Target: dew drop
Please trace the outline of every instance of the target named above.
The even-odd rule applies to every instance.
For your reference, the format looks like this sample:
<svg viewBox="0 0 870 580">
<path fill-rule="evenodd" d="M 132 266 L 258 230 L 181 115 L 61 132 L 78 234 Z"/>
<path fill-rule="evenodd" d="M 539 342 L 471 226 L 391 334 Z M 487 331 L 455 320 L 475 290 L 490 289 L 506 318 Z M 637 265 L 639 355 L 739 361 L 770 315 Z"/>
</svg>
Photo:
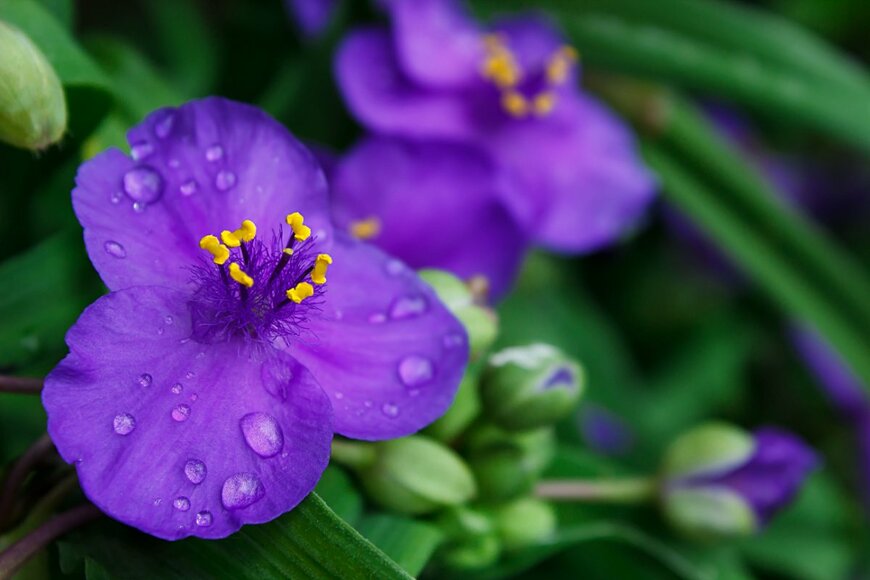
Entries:
<svg viewBox="0 0 870 580">
<path fill-rule="evenodd" d="M 215 181 L 215 185 L 219 191 L 226 191 L 230 189 L 235 185 L 236 181 L 236 176 L 233 172 L 225 170 L 221 170 L 217 175 Z"/>
<path fill-rule="evenodd" d="M 196 514 L 195 519 L 195 524 L 200 527 L 208 527 L 212 525 L 213 521 L 213 517 L 210 511 L 201 511 Z"/>
<path fill-rule="evenodd" d="M 153 147 L 150 143 L 146 142 L 140 142 L 131 146 L 131 155 L 134 160 L 139 161 L 144 159 L 148 157 L 153 151 Z"/>
<path fill-rule="evenodd" d="M 154 129 L 156 136 L 162 139 L 167 137 L 170 133 L 173 127 L 175 119 L 175 113 L 168 111 L 166 111 L 162 118 L 155 122 Z"/>
<path fill-rule="evenodd" d="M 170 168 L 176 169 L 180 167 L 181 163 L 178 159 L 174 158 L 169 160 L 168 164 Z"/>
<path fill-rule="evenodd" d="M 214 145 L 206 149 L 205 155 L 206 159 L 210 162 L 214 162 L 220 160 L 223 156 L 224 152 L 223 148 L 219 145 Z"/>
<path fill-rule="evenodd" d="M 110 199 L 113 204 L 119 204 L 122 200 L 124 196 L 123 192 L 116 190 L 111 194 Z"/>
<path fill-rule="evenodd" d="M 191 410 L 190 406 L 186 404 L 179 404 L 172 410 L 171 415 L 172 419 L 178 422 L 183 422 L 187 420 L 190 416 Z"/>
<path fill-rule="evenodd" d="M 145 166 L 140 166 L 126 172 L 123 178 L 123 188 L 128 197 L 135 202 L 140 202 L 145 204 L 154 202 L 161 196 L 164 185 L 162 177 L 152 168 Z"/>
<path fill-rule="evenodd" d="M 367 408 L 371 408 L 373 407 L 373 403 L 371 400 L 368 400 L 364 401 L 364 406 Z"/>
<path fill-rule="evenodd" d="M 246 442 L 251 449 L 260 456 L 266 458 L 271 457 L 279 453 L 283 446 L 283 433 L 276 420 L 271 416 L 264 413 L 249 413 L 240 419 L 240 425 Z"/>
<path fill-rule="evenodd" d="M 187 379 L 191 379 L 195 377 L 195 372 L 191 371 L 189 371 L 185 374 L 185 378 Z"/>
<path fill-rule="evenodd" d="M 169 325 L 173 324 L 174 320 L 174 318 L 170 315 L 166 315 L 164 318 L 164 320 L 165 324 Z"/>
<path fill-rule="evenodd" d="M 335 399 L 340 400 L 341 400 L 344 398 L 344 394 L 341 392 L 335 392 L 334 395 Z"/>
<path fill-rule="evenodd" d="M 155 498 L 152 503 L 155 507 L 159 507 L 162 503 L 162 498 Z"/>
<path fill-rule="evenodd" d="M 224 507 L 231 510 L 236 509 L 240 509 L 251 505 L 261 499 L 265 494 L 265 489 L 256 475 L 249 473 L 238 473 L 226 479 L 222 487 L 221 498 Z"/>
<path fill-rule="evenodd" d="M 182 393 L 183 389 L 183 385 L 181 383 L 177 383 L 171 387 L 171 392 L 176 395 L 178 395 Z"/>
<path fill-rule="evenodd" d="M 465 343 L 465 337 L 461 334 L 456 333 L 452 333 L 444 336 L 443 340 L 443 344 L 445 348 L 457 348 L 463 346 Z"/>
<path fill-rule="evenodd" d="M 127 254 L 124 246 L 117 242 L 113 241 L 107 241 L 104 245 L 104 249 L 106 253 L 115 258 L 121 259 L 125 258 Z"/>
<path fill-rule="evenodd" d="M 396 404 L 385 403 L 381 408 L 383 414 L 390 418 L 396 418 L 399 414 L 399 408 Z"/>
<path fill-rule="evenodd" d="M 147 373 L 143 373 L 137 378 L 137 382 L 141 387 L 146 388 L 151 386 L 153 379 L 151 375 Z"/>
<path fill-rule="evenodd" d="M 137 201 L 132 204 L 133 210 L 137 213 L 143 213 L 147 207 L 145 203 L 138 201 Z"/>
<path fill-rule="evenodd" d="M 135 429 L 136 425 L 136 420 L 130 413 L 126 413 L 116 415 L 113 421 L 113 430 L 119 435 L 127 435 Z"/>
<path fill-rule="evenodd" d="M 368 322 L 372 324 L 379 324 L 384 323 L 387 319 L 386 315 L 382 313 L 372 313 L 368 318 Z"/>
<path fill-rule="evenodd" d="M 416 296 L 409 296 L 397 298 L 393 303 L 390 309 L 390 319 L 397 320 L 413 318 L 421 315 L 426 312 L 428 305 L 426 298 L 421 295 Z"/>
<path fill-rule="evenodd" d="M 173 503 L 174 508 L 180 511 L 185 512 L 190 509 L 190 500 L 186 497 L 182 496 L 175 499 Z"/>
<path fill-rule="evenodd" d="M 390 259 L 386 264 L 385 269 L 389 275 L 396 276 L 402 273 L 405 269 L 405 265 L 400 261 L 395 259 Z"/>
<path fill-rule="evenodd" d="M 427 358 L 416 355 L 410 355 L 401 360 L 398 367 L 398 372 L 400 380 L 406 387 L 413 388 L 419 387 L 431 381 L 434 376 L 434 367 L 432 361 Z"/>
<path fill-rule="evenodd" d="M 196 193 L 198 189 L 198 185 L 196 181 L 191 179 L 187 181 L 180 185 L 179 190 L 182 195 L 188 197 Z"/>
<path fill-rule="evenodd" d="M 206 478 L 207 470 L 205 463 L 196 459 L 192 459 L 187 461 L 184 467 L 184 471 L 185 475 L 190 482 L 194 484 L 199 484 Z"/>
</svg>

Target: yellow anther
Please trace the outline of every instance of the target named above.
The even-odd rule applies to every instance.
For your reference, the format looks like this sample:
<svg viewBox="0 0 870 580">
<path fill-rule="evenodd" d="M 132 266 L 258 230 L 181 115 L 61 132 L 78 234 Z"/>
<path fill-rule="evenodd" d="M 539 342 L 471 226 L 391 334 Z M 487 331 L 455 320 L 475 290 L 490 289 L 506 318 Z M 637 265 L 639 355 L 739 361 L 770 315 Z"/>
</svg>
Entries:
<svg viewBox="0 0 870 580">
<path fill-rule="evenodd" d="M 312 285 L 306 282 L 301 282 L 294 287 L 294 288 L 287 290 L 286 294 L 287 298 L 297 304 L 301 303 L 304 300 L 314 294 L 314 289 Z"/>
<path fill-rule="evenodd" d="M 284 250 L 283 248 L 283 253 L 287 255 L 288 256 L 292 256 L 294 252 L 292 248 L 285 248 Z"/>
<path fill-rule="evenodd" d="M 326 281 L 325 275 L 327 271 L 328 266 L 333 263 L 332 257 L 328 254 L 318 254 L 312 271 L 311 278 L 314 283 L 318 285 L 323 285 Z"/>
<path fill-rule="evenodd" d="M 240 241 L 238 237 L 234 233 L 227 230 L 221 231 L 221 239 L 226 246 L 233 248 L 240 247 Z"/>
<path fill-rule="evenodd" d="M 243 271 L 237 263 L 234 262 L 229 264 L 229 273 L 231 278 L 238 283 L 248 288 L 252 287 L 255 281 L 247 274 Z"/>
<path fill-rule="evenodd" d="M 553 110 L 556 102 L 556 94 L 546 91 L 536 95 L 532 102 L 532 110 L 536 116 L 545 116 Z"/>
<path fill-rule="evenodd" d="M 286 221 L 293 231 L 297 241 L 304 241 L 309 237 L 311 233 L 310 227 L 304 225 L 304 218 L 298 211 L 290 214 L 286 217 Z"/>
<path fill-rule="evenodd" d="M 225 230 L 221 232 L 221 239 L 227 246 L 235 248 L 240 246 L 241 242 L 251 242 L 256 236 L 256 226 L 252 220 L 244 220 L 240 228 L 232 232 Z"/>
<path fill-rule="evenodd" d="M 229 257 L 230 253 L 227 247 L 221 244 L 217 237 L 213 235 L 207 235 L 202 238 L 201 239 L 199 244 L 201 249 L 205 250 L 212 254 L 214 263 L 218 265 L 223 265 Z"/>
<path fill-rule="evenodd" d="M 523 95 L 515 91 L 510 91 L 503 94 L 501 102 L 504 109 L 512 116 L 520 118 L 526 116 L 529 111 L 529 104 Z"/>
<path fill-rule="evenodd" d="M 550 84 L 562 84 L 567 80 L 571 65 L 575 63 L 579 57 L 578 52 L 572 46 L 564 46 L 555 53 L 547 64 L 546 73 L 547 79 Z"/>
<path fill-rule="evenodd" d="M 366 240 L 374 238 L 379 235 L 381 228 L 381 221 L 376 217 L 372 216 L 365 219 L 352 222 L 349 227 L 350 234 L 356 238 L 362 240 Z"/>
<path fill-rule="evenodd" d="M 513 54 L 507 47 L 503 38 L 495 34 L 484 35 L 483 42 L 486 54 L 481 70 L 483 77 L 492 81 L 497 87 L 504 89 L 516 86 L 520 82 L 521 73 L 520 68 Z"/>
</svg>

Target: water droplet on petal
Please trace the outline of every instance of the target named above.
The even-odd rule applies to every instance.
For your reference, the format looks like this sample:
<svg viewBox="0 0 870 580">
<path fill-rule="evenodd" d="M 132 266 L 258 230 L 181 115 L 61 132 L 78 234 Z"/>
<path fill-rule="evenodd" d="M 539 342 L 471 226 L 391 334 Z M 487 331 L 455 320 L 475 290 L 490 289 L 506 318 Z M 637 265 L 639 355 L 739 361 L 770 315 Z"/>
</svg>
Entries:
<svg viewBox="0 0 870 580">
<path fill-rule="evenodd" d="M 386 264 L 385 268 L 388 274 L 395 276 L 400 274 L 405 271 L 406 267 L 401 261 L 394 259 L 390 259 Z"/>
<path fill-rule="evenodd" d="M 223 148 L 219 145 L 213 145 L 207 149 L 205 154 L 207 161 L 214 162 L 222 158 L 224 153 Z"/>
<path fill-rule="evenodd" d="M 113 421 L 113 428 L 115 432 L 120 435 L 127 435 L 135 429 L 136 425 L 136 420 L 130 413 L 126 413 L 116 415 Z"/>
<path fill-rule="evenodd" d="M 198 185 L 196 181 L 191 179 L 187 181 L 180 185 L 179 189 L 181 194 L 187 197 L 192 195 L 198 191 Z"/>
<path fill-rule="evenodd" d="M 427 299 L 421 295 L 416 296 L 409 296 L 397 298 L 393 303 L 390 309 L 390 315 L 391 319 L 397 320 L 413 318 L 425 313 L 428 307 Z"/>
<path fill-rule="evenodd" d="M 183 386 L 181 383 L 177 383 L 171 387 L 171 392 L 176 395 L 181 394 L 183 390 Z"/>
<path fill-rule="evenodd" d="M 190 406 L 186 404 L 179 404 L 172 410 L 171 415 L 172 419 L 178 422 L 182 422 L 187 420 L 190 416 L 191 410 Z"/>
<path fill-rule="evenodd" d="M 419 387 L 429 382 L 434 376 L 434 367 L 432 361 L 424 357 L 416 355 L 411 355 L 402 359 L 399 364 L 398 369 L 399 378 L 406 387 L 413 388 Z"/>
<path fill-rule="evenodd" d="M 174 124 L 175 118 L 175 113 L 171 111 L 166 111 L 163 116 L 155 122 L 154 129 L 156 136 L 162 139 L 167 137 L 170 133 Z"/>
<path fill-rule="evenodd" d="M 178 510 L 184 512 L 188 511 L 190 508 L 190 500 L 186 497 L 182 496 L 177 498 L 173 502 L 173 506 Z"/>
<path fill-rule="evenodd" d="M 124 196 L 123 192 L 116 190 L 111 194 L 110 198 L 112 203 L 116 204 L 120 203 Z"/>
<path fill-rule="evenodd" d="M 461 334 L 456 333 L 452 333 L 444 336 L 443 340 L 443 344 L 445 348 L 457 348 L 463 346 L 465 343 L 465 337 Z"/>
<path fill-rule="evenodd" d="M 344 394 L 341 392 L 336 392 L 335 391 L 334 396 L 337 400 L 341 400 L 344 398 Z"/>
<path fill-rule="evenodd" d="M 127 254 L 125 248 L 120 243 L 113 241 L 107 241 L 104 245 L 104 249 L 106 253 L 115 258 L 121 259 L 125 258 Z"/>
<path fill-rule="evenodd" d="M 228 509 L 240 509 L 251 505 L 260 499 L 265 495 L 265 489 L 256 475 L 249 473 L 238 473 L 226 479 L 223 485 L 221 495 L 222 504 Z"/>
<path fill-rule="evenodd" d="M 239 422 L 246 442 L 251 449 L 260 456 L 266 458 L 271 457 L 279 453 L 283 446 L 283 433 L 277 421 L 271 416 L 264 413 L 251 413 L 244 416 Z"/>
<path fill-rule="evenodd" d="M 139 202 L 144 204 L 151 203 L 157 200 L 162 194 L 164 185 L 163 180 L 159 173 L 150 167 L 142 166 L 130 170 L 126 172 L 123 178 L 123 188 L 128 197 L 135 202 Z"/>
<path fill-rule="evenodd" d="M 131 155 L 134 160 L 139 161 L 144 159 L 150 155 L 153 151 L 153 147 L 150 143 L 146 142 L 140 142 L 131 146 Z"/>
<path fill-rule="evenodd" d="M 185 374 L 185 378 L 187 379 L 191 379 L 195 377 L 195 372 L 191 371 L 189 371 Z"/>
<path fill-rule="evenodd" d="M 146 209 L 146 204 L 142 202 L 138 201 L 134 202 L 132 206 L 134 211 L 137 213 L 143 213 Z"/>
<path fill-rule="evenodd" d="M 212 525 L 213 521 L 213 517 L 210 511 L 201 511 L 196 514 L 195 518 L 195 522 L 197 526 L 202 527 L 208 527 Z"/>
<path fill-rule="evenodd" d="M 180 167 L 181 163 L 178 159 L 174 158 L 169 160 L 168 164 L 170 168 L 176 169 Z"/>
<path fill-rule="evenodd" d="M 170 315 L 166 315 L 164 318 L 164 320 L 165 324 L 169 325 L 173 324 L 174 320 L 174 318 Z"/>
<path fill-rule="evenodd" d="M 151 375 L 147 373 L 143 373 L 137 378 L 137 382 L 141 387 L 146 388 L 151 386 L 153 380 Z"/>
<path fill-rule="evenodd" d="M 207 470 L 205 463 L 196 459 L 192 459 L 187 461 L 184 467 L 184 471 L 185 475 L 190 482 L 194 484 L 199 484 L 206 478 Z"/>
<path fill-rule="evenodd" d="M 156 507 L 160 506 L 162 503 L 162 498 L 155 498 L 152 503 Z"/>
<path fill-rule="evenodd" d="M 365 402 L 364 400 L 364 405 L 366 408 L 370 408 L 373 407 L 373 402 L 370 400 L 366 400 Z"/>
<path fill-rule="evenodd" d="M 215 185 L 219 191 L 227 191 L 235 185 L 236 181 L 236 176 L 233 172 L 225 170 L 221 170 L 217 175 L 215 181 Z"/>
<path fill-rule="evenodd" d="M 381 408 L 383 414 L 390 418 L 396 418 L 399 414 L 399 408 L 396 404 L 385 403 Z"/>
<path fill-rule="evenodd" d="M 386 315 L 382 313 L 372 313 L 368 318 L 368 322 L 372 324 L 380 324 L 386 321 L 387 319 Z"/>
</svg>

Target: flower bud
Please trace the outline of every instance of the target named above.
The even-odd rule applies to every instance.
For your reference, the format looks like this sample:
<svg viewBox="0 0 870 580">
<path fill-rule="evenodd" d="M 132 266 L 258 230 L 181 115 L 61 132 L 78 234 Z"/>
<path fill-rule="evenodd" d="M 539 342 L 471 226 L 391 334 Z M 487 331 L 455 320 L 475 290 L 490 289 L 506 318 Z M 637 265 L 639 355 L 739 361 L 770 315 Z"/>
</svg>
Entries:
<svg viewBox="0 0 870 580">
<path fill-rule="evenodd" d="M 760 529 L 778 511 L 788 505 L 817 461 L 814 453 L 797 437 L 778 429 L 764 428 L 750 435 L 736 427 L 724 424 L 709 424 L 689 431 L 674 442 L 666 454 L 662 474 L 662 501 L 666 516 L 679 529 L 689 536 L 701 539 L 750 535 Z"/>
<path fill-rule="evenodd" d="M 359 476 L 370 497 L 384 507 L 400 513 L 411 514 L 421 514 L 433 512 L 442 507 L 461 504 L 472 498 L 476 492 L 475 482 L 468 468 L 460 457 L 450 449 L 431 439 L 420 435 L 375 443 L 377 457 L 373 464 L 360 470 Z"/>
<path fill-rule="evenodd" d="M 468 333 L 469 338 L 470 354 L 472 360 L 479 358 L 495 341 L 498 331 L 498 320 L 495 312 L 490 309 L 475 304 L 473 297 L 467 285 L 454 275 L 444 271 L 432 269 L 419 270 L 419 276 L 434 289 L 440 299 L 447 307 L 462 323 Z"/>
<path fill-rule="evenodd" d="M 442 561 L 451 568 L 458 570 L 477 570 L 488 567 L 497 561 L 501 553 L 501 545 L 495 533 L 468 539 L 449 546 L 443 551 Z"/>
<path fill-rule="evenodd" d="M 519 549 L 545 541 L 553 535 L 557 526 L 556 516 L 552 505 L 545 501 L 531 497 L 525 497 L 493 509 L 493 518 L 496 529 L 503 546 L 507 550 Z"/>
<path fill-rule="evenodd" d="M 480 403 L 477 383 L 479 373 L 470 365 L 461 382 L 453 402 L 447 412 L 440 418 L 424 430 L 425 434 L 441 441 L 451 441 L 466 429 L 480 413 Z"/>
<path fill-rule="evenodd" d="M 481 392 L 484 411 L 493 422 L 506 429 L 520 431 L 551 425 L 571 413 L 578 403 L 584 388 L 585 377 L 581 366 L 553 346 L 542 344 L 533 344 L 527 346 L 507 348 L 490 356 L 481 381 Z"/>
<path fill-rule="evenodd" d="M 485 567 L 493 563 L 498 558 L 501 549 L 491 517 L 482 511 L 465 506 L 457 506 L 445 510 L 439 517 L 436 522 L 447 539 L 446 546 L 443 552 L 443 559 L 448 566 L 457 569 L 477 569 Z"/>
<path fill-rule="evenodd" d="M 53 68 L 39 48 L 19 29 L 0 21 L 0 109 L 0 140 L 21 148 L 39 150 L 59 140 L 66 129 L 67 115 L 63 88 Z"/>
<path fill-rule="evenodd" d="M 545 468 L 550 464 L 555 452 L 555 437 L 552 429 L 545 429 L 519 434 L 508 433 L 493 427 L 487 427 L 479 430 L 469 436 L 470 463 L 479 488 L 481 500 L 487 502 L 505 501 L 529 493 Z"/>
</svg>

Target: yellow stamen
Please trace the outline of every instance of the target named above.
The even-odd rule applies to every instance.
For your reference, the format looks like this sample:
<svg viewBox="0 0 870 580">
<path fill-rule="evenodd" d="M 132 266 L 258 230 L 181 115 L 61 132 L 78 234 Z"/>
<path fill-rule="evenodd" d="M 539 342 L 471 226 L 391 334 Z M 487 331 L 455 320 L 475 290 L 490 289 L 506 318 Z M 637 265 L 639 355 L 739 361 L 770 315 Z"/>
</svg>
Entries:
<svg viewBox="0 0 870 580">
<path fill-rule="evenodd" d="M 244 220 L 240 228 L 232 232 L 225 230 L 221 232 L 221 239 L 227 246 L 235 248 L 240 246 L 241 242 L 251 242 L 256 236 L 256 226 L 252 220 Z"/>
<path fill-rule="evenodd" d="M 349 230 L 350 234 L 356 238 L 362 240 L 368 240 L 377 237 L 381 230 L 381 221 L 376 217 L 372 216 L 362 220 L 353 221 L 350 225 Z"/>
<path fill-rule="evenodd" d="M 537 116 L 545 116 L 553 110 L 556 100 L 556 94 L 546 91 L 536 95 L 533 100 L 532 105 L 533 112 Z"/>
<path fill-rule="evenodd" d="M 499 35 L 491 34 L 483 37 L 484 48 L 487 54 L 481 69 L 481 73 L 483 77 L 492 81 L 497 87 L 504 89 L 516 86 L 520 82 L 521 71 L 513 53 L 509 50 L 503 38 Z"/>
<path fill-rule="evenodd" d="M 218 265 L 222 265 L 226 262 L 230 255 L 228 248 L 224 245 L 223 246 L 215 235 L 206 235 L 201 239 L 199 244 L 201 249 L 205 250 L 212 254 L 214 263 Z"/>
<path fill-rule="evenodd" d="M 325 283 L 326 279 L 325 275 L 327 271 L 328 266 L 333 263 L 332 257 L 328 254 L 318 254 L 311 276 L 312 281 L 317 285 L 321 285 Z"/>
<path fill-rule="evenodd" d="M 292 248 L 285 248 L 282 252 L 288 256 L 292 256 L 294 252 Z"/>
<path fill-rule="evenodd" d="M 221 239 L 226 246 L 233 248 L 239 247 L 241 242 L 235 235 L 234 233 L 227 230 L 221 231 Z"/>
<path fill-rule="evenodd" d="M 304 225 L 304 218 L 298 211 L 290 214 L 286 217 L 286 221 L 293 231 L 297 241 L 304 241 L 309 237 L 311 233 L 310 227 Z"/>
<path fill-rule="evenodd" d="M 529 111 L 529 103 L 521 94 L 515 91 L 510 91 L 503 94 L 501 102 L 504 109 L 512 116 L 520 118 L 526 116 Z"/>
<path fill-rule="evenodd" d="M 238 283 L 248 288 L 252 287 L 255 281 L 247 274 L 243 271 L 237 263 L 233 262 L 229 266 L 230 277 Z"/>
<path fill-rule="evenodd" d="M 315 293 L 312 285 L 306 282 L 301 282 L 294 287 L 294 288 L 287 290 L 286 294 L 287 298 L 297 304 L 301 303 L 301 302 Z"/>
<path fill-rule="evenodd" d="M 562 46 L 552 57 L 547 66 L 546 73 L 548 82 L 553 85 L 562 84 L 567 80 L 571 65 L 575 63 L 579 57 L 578 51 L 570 46 Z"/>
</svg>

